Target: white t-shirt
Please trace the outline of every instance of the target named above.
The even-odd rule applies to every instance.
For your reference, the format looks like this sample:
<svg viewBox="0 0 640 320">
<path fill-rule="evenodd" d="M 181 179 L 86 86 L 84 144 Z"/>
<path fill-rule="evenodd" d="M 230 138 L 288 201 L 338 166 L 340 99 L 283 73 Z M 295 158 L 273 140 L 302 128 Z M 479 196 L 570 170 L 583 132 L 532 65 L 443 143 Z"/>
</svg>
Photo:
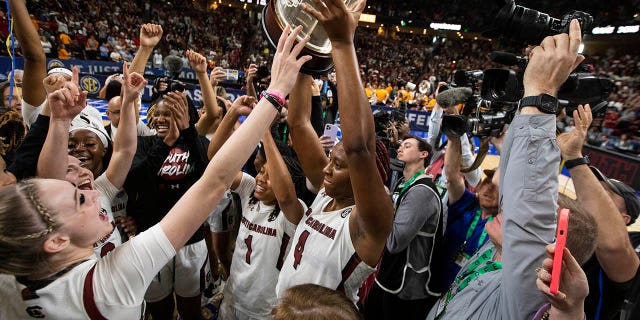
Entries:
<svg viewBox="0 0 640 320">
<path fill-rule="evenodd" d="M 326 194 L 323 187 L 318 194 L 311 206 L 306 212 L 299 224 L 295 234 L 291 249 L 288 253 L 283 266 L 279 275 L 276 291 L 278 298 L 282 297 L 284 290 L 299 284 L 311 283 L 323 286 L 334 290 L 343 291 L 354 303 L 358 300 L 357 293 L 363 282 L 375 269 L 362 262 L 356 252 L 351 240 L 349 226 L 349 215 L 356 206 L 350 206 L 339 210 L 326 212 L 325 208 L 333 199 Z"/>
<path fill-rule="evenodd" d="M 56 279 L 40 288 L 28 288 L 13 276 L 0 277 L 0 319 L 9 319 L 13 320 L 38 318 L 53 319 L 139 319 L 143 313 L 143 296 L 151 280 L 166 263 L 175 255 L 175 251 L 160 226 L 156 225 L 137 236 L 101 259 L 90 257 Z"/>
<path fill-rule="evenodd" d="M 113 185 L 106 176 L 106 173 L 102 173 L 94 182 L 94 186 L 97 191 L 99 191 L 99 200 L 102 212 L 106 214 L 113 228 L 112 232 L 104 237 L 94 244 L 94 253 L 98 258 L 103 257 L 108 253 L 123 243 L 119 230 L 117 229 L 112 210 L 112 203 L 116 200 L 120 190 Z"/>
<path fill-rule="evenodd" d="M 291 245 L 291 241 L 296 229 L 296 225 L 286 219 L 284 212 L 273 215 L 275 205 L 266 205 L 260 201 L 249 203 L 255 187 L 255 179 L 244 172 L 240 185 L 236 190 L 240 196 L 243 209 L 241 221 L 233 255 L 229 278 L 225 287 L 225 304 L 230 304 L 244 314 L 257 318 L 270 318 L 271 311 L 277 302 L 275 295 L 275 287 L 285 256 Z M 304 202 L 299 200 L 305 210 Z"/>
</svg>

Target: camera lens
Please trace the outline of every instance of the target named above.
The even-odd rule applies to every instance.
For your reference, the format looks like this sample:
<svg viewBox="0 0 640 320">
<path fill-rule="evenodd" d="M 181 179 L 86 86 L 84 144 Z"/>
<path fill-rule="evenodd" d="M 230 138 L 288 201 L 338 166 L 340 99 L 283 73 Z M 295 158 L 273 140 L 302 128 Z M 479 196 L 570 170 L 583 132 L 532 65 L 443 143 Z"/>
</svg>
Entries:
<svg viewBox="0 0 640 320">
<path fill-rule="evenodd" d="M 504 6 L 500 11 L 496 17 L 495 23 L 505 36 L 512 38 L 521 40 L 536 44 L 542 41 L 547 35 L 555 33 L 551 30 L 551 26 L 555 24 L 560 24 L 559 20 L 551 17 L 547 14 L 532 9 L 517 5 L 513 1 Z"/>
</svg>

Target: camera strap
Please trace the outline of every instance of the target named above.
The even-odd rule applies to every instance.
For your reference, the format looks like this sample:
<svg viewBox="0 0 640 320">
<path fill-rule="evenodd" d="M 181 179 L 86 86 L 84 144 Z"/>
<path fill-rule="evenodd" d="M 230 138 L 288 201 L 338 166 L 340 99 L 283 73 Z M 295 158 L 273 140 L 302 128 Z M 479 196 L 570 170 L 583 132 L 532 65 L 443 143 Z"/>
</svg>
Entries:
<svg viewBox="0 0 640 320">
<path fill-rule="evenodd" d="M 481 142 L 478 153 L 474 161 L 471 165 L 471 166 L 465 168 L 461 168 L 460 172 L 465 173 L 467 173 L 472 171 L 478 168 L 482 163 L 489 150 L 489 145 L 491 137 L 485 137 L 481 139 Z"/>
</svg>

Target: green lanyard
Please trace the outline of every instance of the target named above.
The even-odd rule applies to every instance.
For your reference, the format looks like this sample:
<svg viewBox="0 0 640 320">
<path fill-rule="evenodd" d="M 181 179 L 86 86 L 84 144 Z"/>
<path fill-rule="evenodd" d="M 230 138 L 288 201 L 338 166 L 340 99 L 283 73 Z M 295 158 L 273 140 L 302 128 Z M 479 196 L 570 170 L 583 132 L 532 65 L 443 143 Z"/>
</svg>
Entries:
<svg viewBox="0 0 640 320">
<path fill-rule="evenodd" d="M 446 295 L 444 308 L 436 317 L 437 320 L 442 317 L 446 311 L 446 308 L 449 303 L 456 295 L 467 287 L 473 280 L 486 273 L 496 271 L 502 269 L 501 262 L 496 262 L 490 261 L 494 247 L 490 247 L 482 253 L 479 257 L 470 264 L 466 271 L 455 279 L 454 282 L 457 286 L 454 292 L 454 285 L 452 284 Z M 479 269 L 476 270 L 480 265 L 485 265 Z"/>
<path fill-rule="evenodd" d="M 419 171 L 413 174 L 410 178 L 404 185 L 399 194 L 402 195 L 411 185 L 417 178 L 419 176 L 425 172 L 425 170 L 419 170 Z"/>
<path fill-rule="evenodd" d="M 467 231 L 465 240 L 461 247 L 460 251 L 464 251 L 467 242 L 473 234 L 481 217 L 482 211 L 480 208 L 478 208 L 476 214 L 473 219 Z M 483 230 L 479 238 L 477 248 L 481 247 L 486 239 L 487 235 L 487 234 L 483 227 Z M 470 256 L 463 252 L 465 259 L 469 259 Z M 491 217 L 490 216 L 489 221 L 493 218 Z"/>
</svg>

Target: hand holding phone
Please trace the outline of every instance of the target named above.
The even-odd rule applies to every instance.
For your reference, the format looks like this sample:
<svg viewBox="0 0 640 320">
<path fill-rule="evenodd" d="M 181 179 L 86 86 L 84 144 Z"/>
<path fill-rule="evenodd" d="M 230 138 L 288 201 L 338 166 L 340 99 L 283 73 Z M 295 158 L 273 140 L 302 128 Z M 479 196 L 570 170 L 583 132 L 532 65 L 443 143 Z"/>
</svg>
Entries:
<svg viewBox="0 0 640 320">
<path fill-rule="evenodd" d="M 325 127 L 323 135 L 330 137 L 333 141 L 337 142 L 341 140 L 341 130 L 339 125 L 330 124 L 326 124 Z"/>
<path fill-rule="evenodd" d="M 569 209 L 562 209 L 559 215 L 557 232 L 556 239 L 556 244 L 555 248 L 553 261 L 552 274 L 550 286 L 550 293 L 554 295 L 558 294 L 559 290 L 559 285 L 561 276 L 561 272 L 564 248 L 565 248 L 566 240 L 568 229 L 568 222 L 570 213 Z"/>
</svg>

